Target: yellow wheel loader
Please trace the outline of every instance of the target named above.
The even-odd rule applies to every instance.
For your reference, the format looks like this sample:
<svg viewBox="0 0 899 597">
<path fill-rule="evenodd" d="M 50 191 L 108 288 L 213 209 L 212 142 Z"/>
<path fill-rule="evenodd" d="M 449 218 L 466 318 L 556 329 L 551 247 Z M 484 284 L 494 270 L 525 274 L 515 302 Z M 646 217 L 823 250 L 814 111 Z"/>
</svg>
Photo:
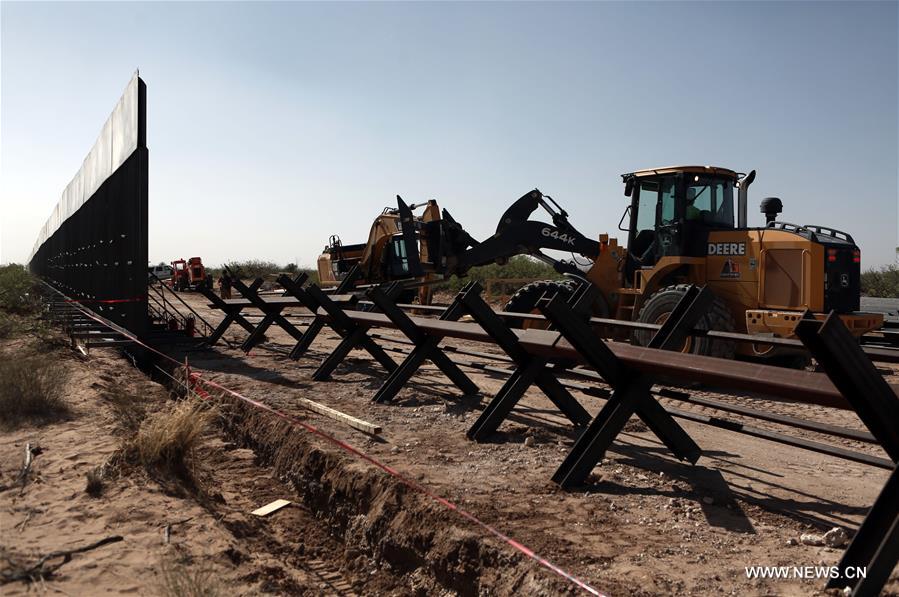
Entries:
<svg viewBox="0 0 899 597">
<path fill-rule="evenodd" d="M 766 219 L 765 227 L 749 228 L 747 219 L 748 191 L 756 172 L 745 176 L 721 167 L 683 166 L 635 171 L 622 176 L 629 202 L 618 228 L 627 233 L 627 248 L 619 246 L 615 238 L 600 234 L 598 252 L 582 276 L 601 290 L 604 302 L 597 310 L 617 319 L 662 324 L 690 284 L 707 285 L 716 295 L 715 303 L 697 327 L 764 336 L 791 337 L 796 324 L 807 309 L 820 319 L 834 309 L 856 337 L 882 326 L 882 314 L 860 313 L 860 252 L 851 235 L 825 226 L 792 224 L 776 220 L 783 207 L 779 198 L 765 198 L 760 205 Z M 695 337 L 686 341 L 683 351 L 730 358 L 735 354 L 758 357 L 789 356 L 789 352 L 766 344 L 725 342 Z M 531 310 L 543 288 L 529 294 L 526 286 L 505 308 L 519 312 Z M 633 333 L 634 342 L 645 345 L 651 335 L 647 332 Z M 558 285 L 561 292 L 571 293 L 571 282 Z"/>
<path fill-rule="evenodd" d="M 593 309 L 597 316 L 631 321 L 663 323 L 690 284 L 706 285 L 715 293 L 715 303 L 698 324 L 699 328 L 790 338 L 797 322 L 807 310 L 820 319 L 835 310 L 856 337 L 882 326 L 881 314 L 860 313 L 860 250 L 849 234 L 824 226 L 792 224 L 776 220 L 783 207 L 778 198 L 767 198 L 760 203 L 766 226 L 748 227 L 748 191 L 756 172 L 743 175 L 729 169 L 703 166 L 680 166 L 636 171 L 622 175 L 625 195 L 631 199 L 618 225 L 627 235 L 627 248 L 605 233 L 592 241 L 572 226 L 565 211 L 550 197 L 535 189 L 514 202 L 502 216 L 493 236 L 481 242 L 474 240 L 448 213 L 429 200 L 423 216 L 413 217 L 410 208 L 398 196 L 398 209 L 385 210 L 375 223 L 366 245 L 343 246 L 333 242 L 319 260 L 320 275 L 334 272 L 334 281 L 355 262 L 365 267 L 365 282 L 405 279 L 423 288 L 450 275 L 463 276 L 473 266 L 494 262 L 502 264 L 514 255 L 527 254 L 551 264 L 565 279 L 530 283 L 513 295 L 504 310 L 525 313 L 535 311 L 538 300 L 559 293 L 570 296 L 580 284 L 592 284 L 602 292 Z M 722 357 L 739 355 L 759 357 L 794 356 L 784 349 L 753 342 L 736 343 L 699 337 L 686 340 L 682 351 Z M 586 261 L 554 259 L 543 250 L 563 251 L 582 256 Z M 530 220 L 530 216 L 540 206 L 551 216 L 551 223 Z M 648 332 L 631 333 L 631 341 L 642 345 L 648 341 Z"/>
</svg>

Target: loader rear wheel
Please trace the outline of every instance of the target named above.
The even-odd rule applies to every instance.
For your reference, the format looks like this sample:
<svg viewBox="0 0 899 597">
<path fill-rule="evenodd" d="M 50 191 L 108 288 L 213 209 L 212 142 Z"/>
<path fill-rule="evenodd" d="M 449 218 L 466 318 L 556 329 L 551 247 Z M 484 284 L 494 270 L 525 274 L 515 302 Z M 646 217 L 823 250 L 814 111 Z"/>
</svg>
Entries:
<svg viewBox="0 0 899 597">
<path fill-rule="evenodd" d="M 644 304 L 640 311 L 637 321 L 644 323 L 663 324 L 690 286 L 682 284 L 663 288 L 654 293 Z M 723 358 L 734 358 L 736 343 L 702 337 L 688 337 L 680 349 L 680 352 Z M 732 316 L 725 303 L 716 296 L 709 310 L 700 318 L 695 327 L 701 329 L 731 332 L 735 330 L 735 324 Z M 654 334 L 649 331 L 635 331 L 632 336 L 633 343 L 642 346 L 647 345 Z"/>
<path fill-rule="evenodd" d="M 573 295 L 577 288 L 577 282 L 573 280 L 544 280 L 530 283 L 522 287 L 512 295 L 502 310 L 507 312 L 540 314 L 537 308 L 538 301 L 545 296 L 549 299 L 559 293 L 567 300 Z M 549 326 L 542 320 L 516 319 L 508 318 L 507 322 L 510 327 L 522 329 L 544 329 Z"/>
</svg>

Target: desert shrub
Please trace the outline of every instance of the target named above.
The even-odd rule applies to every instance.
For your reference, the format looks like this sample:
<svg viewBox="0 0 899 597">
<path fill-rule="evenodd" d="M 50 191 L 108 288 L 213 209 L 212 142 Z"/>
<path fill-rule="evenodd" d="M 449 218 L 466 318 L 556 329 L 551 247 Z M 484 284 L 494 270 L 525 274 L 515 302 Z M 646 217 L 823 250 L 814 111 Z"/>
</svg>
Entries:
<svg viewBox="0 0 899 597">
<path fill-rule="evenodd" d="M 236 272 L 242 279 L 254 279 L 258 277 L 267 278 L 275 278 L 281 273 L 287 273 L 294 275 L 300 272 L 304 272 L 308 274 L 312 282 L 317 283 L 319 279 L 317 270 L 302 268 L 293 263 L 283 266 L 271 261 L 263 260 L 246 260 L 244 261 L 234 261 L 226 263 L 220 268 L 213 270 L 216 279 L 220 276 L 225 267 L 228 267 L 232 272 Z"/>
<path fill-rule="evenodd" d="M 17 264 L 11 264 L 4 266 L 0 266 L 0 309 L 12 313 L 26 314 L 35 312 L 39 307 L 40 302 L 34 279 L 24 266 Z"/>
<path fill-rule="evenodd" d="M 861 292 L 867 296 L 875 297 L 894 298 L 899 297 L 899 266 L 893 265 L 889 265 L 876 269 L 870 269 L 862 273 L 861 278 Z"/>
<path fill-rule="evenodd" d="M 16 321 L 9 315 L 1 311 L 0 312 L 0 339 L 6 339 L 15 335 L 19 328 Z"/>
<path fill-rule="evenodd" d="M 178 401 L 172 408 L 151 414 L 141 423 L 136 435 L 126 449 L 132 457 L 151 472 L 160 472 L 171 473 L 183 479 L 192 479 L 195 450 L 200 445 L 203 435 L 212 419 L 212 411 L 208 406 L 195 400 Z"/>
<path fill-rule="evenodd" d="M 281 266 L 273 262 L 265 260 L 254 260 L 234 261 L 224 264 L 223 268 L 227 267 L 233 272 L 238 272 L 241 278 L 252 278 L 272 276 L 284 271 Z"/>
<path fill-rule="evenodd" d="M 447 281 L 435 286 L 435 290 L 445 290 L 456 292 L 471 280 L 477 280 L 482 282 L 489 279 L 524 279 L 533 280 L 558 279 L 563 277 L 550 266 L 541 261 L 525 255 L 520 255 L 511 258 L 506 265 L 490 264 L 471 268 L 466 276 L 462 278 L 454 277 Z"/>
<path fill-rule="evenodd" d="M 13 428 L 25 422 L 43 424 L 69 417 L 72 411 L 63 398 L 67 375 L 63 366 L 56 362 L 49 356 L 26 357 L 17 359 L 4 357 L 0 362 L 0 427 Z"/>
<path fill-rule="evenodd" d="M 222 593 L 221 588 L 213 571 L 202 567 L 195 566 L 191 567 L 187 563 L 179 562 L 171 558 L 163 558 L 159 565 L 161 586 L 159 592 L 162 597 L 216 597 Z"/>
<path fill-rule="evenodd" d="M 90 496 L 96 498 L 101 496 L 105 487 L 104 478 L 104 471 L 102 467 L 97 467 L 86 473 L 86 483 L 85 492 Z"/>
</svg>

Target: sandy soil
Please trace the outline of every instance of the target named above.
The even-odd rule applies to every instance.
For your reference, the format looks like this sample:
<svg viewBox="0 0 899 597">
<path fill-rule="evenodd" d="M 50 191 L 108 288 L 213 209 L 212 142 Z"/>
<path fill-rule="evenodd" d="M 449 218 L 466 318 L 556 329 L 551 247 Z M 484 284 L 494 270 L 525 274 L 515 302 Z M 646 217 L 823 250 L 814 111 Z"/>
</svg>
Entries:
<svg viewBox="0 0 899 597">
<path fill-rule="evenodd" d="M 705 452 L 695 467 L 675 461 L 639 421 L 633 420 L 594 474 L 590 487 L 563 492 L 549 480 L 576 437 L 568 424 L 538 390 L 530 390 L 498 433 L 482 444 L 467 440 L 464 433 L 503 382 L 502 376 L 466 370 L 483 392 L 482 397 L 461 397 L 433 366 L 426 366 L 391 404 L 375 404 L 369 401 L 386 375 L 363 352 L 354 352 L 329 382 L 312 382 L 311 374 L 338 339 L 328 330 L 298 362 L 283 355 L 294 344 L 287 334 L 273 327 L 267 343 L 246 354 L 222 344 L 210 350 L 165 350 L 205 377 L 299 418 L 374 457 L 457 504 L 600 590 L 612 595 L 822 594 L 823 580 L 750 580 L 744 572 L 747 565 L 835 565 L 842 550 L 787 543 L 804 533 L 857 527 L 886 477 L 886 471 L 689 422 L 681 422 Z M 93 351 L 86 362 L 62 349 L 54 353 L 71 372 L 69 397 L 77 412 L 72 421 L 0 434 L 0 485 L 10 484 L 21 465 L 24 442 L 39 442 L 45 451 L 35 460 L 35 476 L 20 496 L 18 486 L 0 493 L 0 521 L 5 551 L 31 558 L 119 533 L 126 541 L 77 556 L 41 589 L 81 595 L 120 592 L 159 594 L 163 561 L 210 573 L 223 587 L 223 594 L 556 594 L 575 591 L 572 586 L 468 521 L 325 440 L 233 399 L 217 397 L 222 417 L 201 452 L 204 486 L 216 489 L 202 496 L 181 494 L 140 475 L 111 481 L 100 499 L 84 494 L 85 473 L 106 461 L 119 445 L 113 414 L 102 400 L 103 385 L 116 382 L 163 403 L 169 393 L 112 351 Z M 703 389 L 692 394 L 859 429 L 858 417 L 845 411 L 769 401 L 750 394 L 731 395 Z M 384 427 L 376 438 L 304 409 L 295 398 L 308 398 Z M 754 425 L 881 455 L 878 447 L 754 421 Z M 299 504 L 260 521 L 247 512 L 276 498 L 292 499 Z M 207 318 L 218 321 L 201 296 L 189 292 L 181 295 Z M 602 400 L 575 394 L 592 414 L 602 406 Z M 715 411 L 666 399 L 677 408 L 710 414 Z M 171 544 L 163 544 L 162 527 L 189 518 L 173 527 Z M 25 584 L 4 585 L 5 592 L 26 592 Z M 245 333 L 234 325 L 228 336 L 239 342 Z M 887 593 L 899 593 L 895 572 Z M 471 345 L 487 353 L 495 347 Z"/>
<path fill-rule="evenodd" d="M 0 344 L 0 359 L 40 351 L 65 365 L 66 400 L 75 409 L 70 420 L 39 427 L 30 426 L 0 432 L 0 556 L 0 567 L 31 565 L 47 553 L 80 547 L 110 536 L 121 535 L 125 540 L 76 555 L 51 578 L 36 584 L 18 582 L 0 586 L 3 596 L 29 593 L 81 595 L 118 594 L 169 595 L 162 567 L 177 579 L 198 578 L 200 586 L 217 590 L 217 595 L 298 594 L 354 594 L 369 582 L 391 590 L 398 582 L 369 565 L 354 575 L 344 575 L 332 553 L 343 551 L 313 514 L 299 505 L 289 506 L 264 519 L 249 515 L 253 509 L 279 498 L 290 498 L 291 490 L 258 463 L 253 451 L 223 440 L 217 430 L 211 430 L 197 458 L 202 493 L 192 493 L 162 478 L 162 484 L 137 471 L 106 481 L 102 496 L 94 499 L 85 492 L 87 472 L 106 464 L 122 442 L 113 411 L 102 396 L 112 383 L 161 409 L 172 399 L 164 386 L 151 381 L 119 354 L 110 350 L 93 350 L 87 360 L 64 348 L 50 349 L 33 340 L 21 339 Z M 24 489 L 15 481 L 23 462 L 25 442 L 41 446 Z M 171 525 L 170 542 L 164 543 L 164 526 Z"/>
<path fill-rule="evenodd" d="M 658 595 L 719 593 L 804 595 L 820 593 L 824 582 L 811 580 L 748 580 L 744 567 L 762 565 L 836 565 L 841 549 L 787 544 L 806 532 L 823 532 L 835 526 L 857 527 L 886 478 L 886 471 L 689 422 L 681 423 L 705 451 L 696 467 L 680 463 L 635 419 L 595 473 L 593 485 L 576 492 L 562 492 L 548 480 L 576 438 L 567 423 L 538 390 L 531 390 L 495 436 L 485 443 L 468 442 L 464 434 L 488 399 L 462 398 L 434 367 L 426 366 L 392 404 L 380 405 L 369 402 L 385 374 L 364 352 L 354 352 L 328 383 L 310 382 L 310 375 L 336 342 L 335 334 L 323 333 L 306 356 L 295 362 L 283 356 L 293 343 L 287 334 L 273 326 L 267 344 L 247 354 L 225 346 L 189 354 L 191 365 L 216 381 L 284 411 L 313 420 L 316 425 L 427 485 L 603 591 Z M 863 427 L 853 412 L 771 401 L 749 394 L 726 394 L 703 389 L 692 394 L 858 429 Z M 291 398 L 306 397 L 383 426 L 383 435 L 376 439 L 304 410 Z M 754 425 L 883 456 L 878 447 L 746 419 Z M 260 421 L 254 420 L 255 429 L 236 423 L 241 435 L 277 459 L 279 447 Z M 500 387 L 503 377 L 468 371 L 488 398 Z M 478 589 L 490 591 L 490 562 L 482 562 Z M 218 321 L 199 295 L 187 295 L 193 306 Z M 308 436 L 303 441 L 330 455 L 340 451 Z M 592 414 L 602 406 L 602 400 L 576 395 Z M 675 401 L 665 402 L 681 409 L 710 414 L 713 410 Z M 371 468 L 340 456 L 343 468 L 353 470 Z M 457 520 L 451 529 L 464 528 L 483 537 L 482 532 Z M 244 332 L 234 325 L 232 340 L 241 341 Z M 899 588 L 895 575 L 887 589 L 894 594 Z M 294 489 L 302 493 L 304 480 L 293 480 Z M 896 382 L 896 370 L 884 371 Z M 487 352 L 494 347 L 471 345 Z M 281 472 L 295 469 L 280 463 Z"/>
</svg>

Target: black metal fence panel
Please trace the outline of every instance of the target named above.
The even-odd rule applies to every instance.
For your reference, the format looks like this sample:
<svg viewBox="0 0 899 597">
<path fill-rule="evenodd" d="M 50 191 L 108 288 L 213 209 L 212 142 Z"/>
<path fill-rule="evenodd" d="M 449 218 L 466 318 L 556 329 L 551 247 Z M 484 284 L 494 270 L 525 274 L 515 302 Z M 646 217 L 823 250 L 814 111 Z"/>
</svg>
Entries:
<svg viewBox="0 0 899 597">
<path fill-rule="evenodd" d="M 39 235 L 29 263 L 30 271 L 70 297 L 140 336 L 147 331 L 148 241 L 148 152 L 146 145 L 146 85 L 136 74 L 129 84 L 79 171 L 64 191 L 62 197 Z"/>
</svg>

